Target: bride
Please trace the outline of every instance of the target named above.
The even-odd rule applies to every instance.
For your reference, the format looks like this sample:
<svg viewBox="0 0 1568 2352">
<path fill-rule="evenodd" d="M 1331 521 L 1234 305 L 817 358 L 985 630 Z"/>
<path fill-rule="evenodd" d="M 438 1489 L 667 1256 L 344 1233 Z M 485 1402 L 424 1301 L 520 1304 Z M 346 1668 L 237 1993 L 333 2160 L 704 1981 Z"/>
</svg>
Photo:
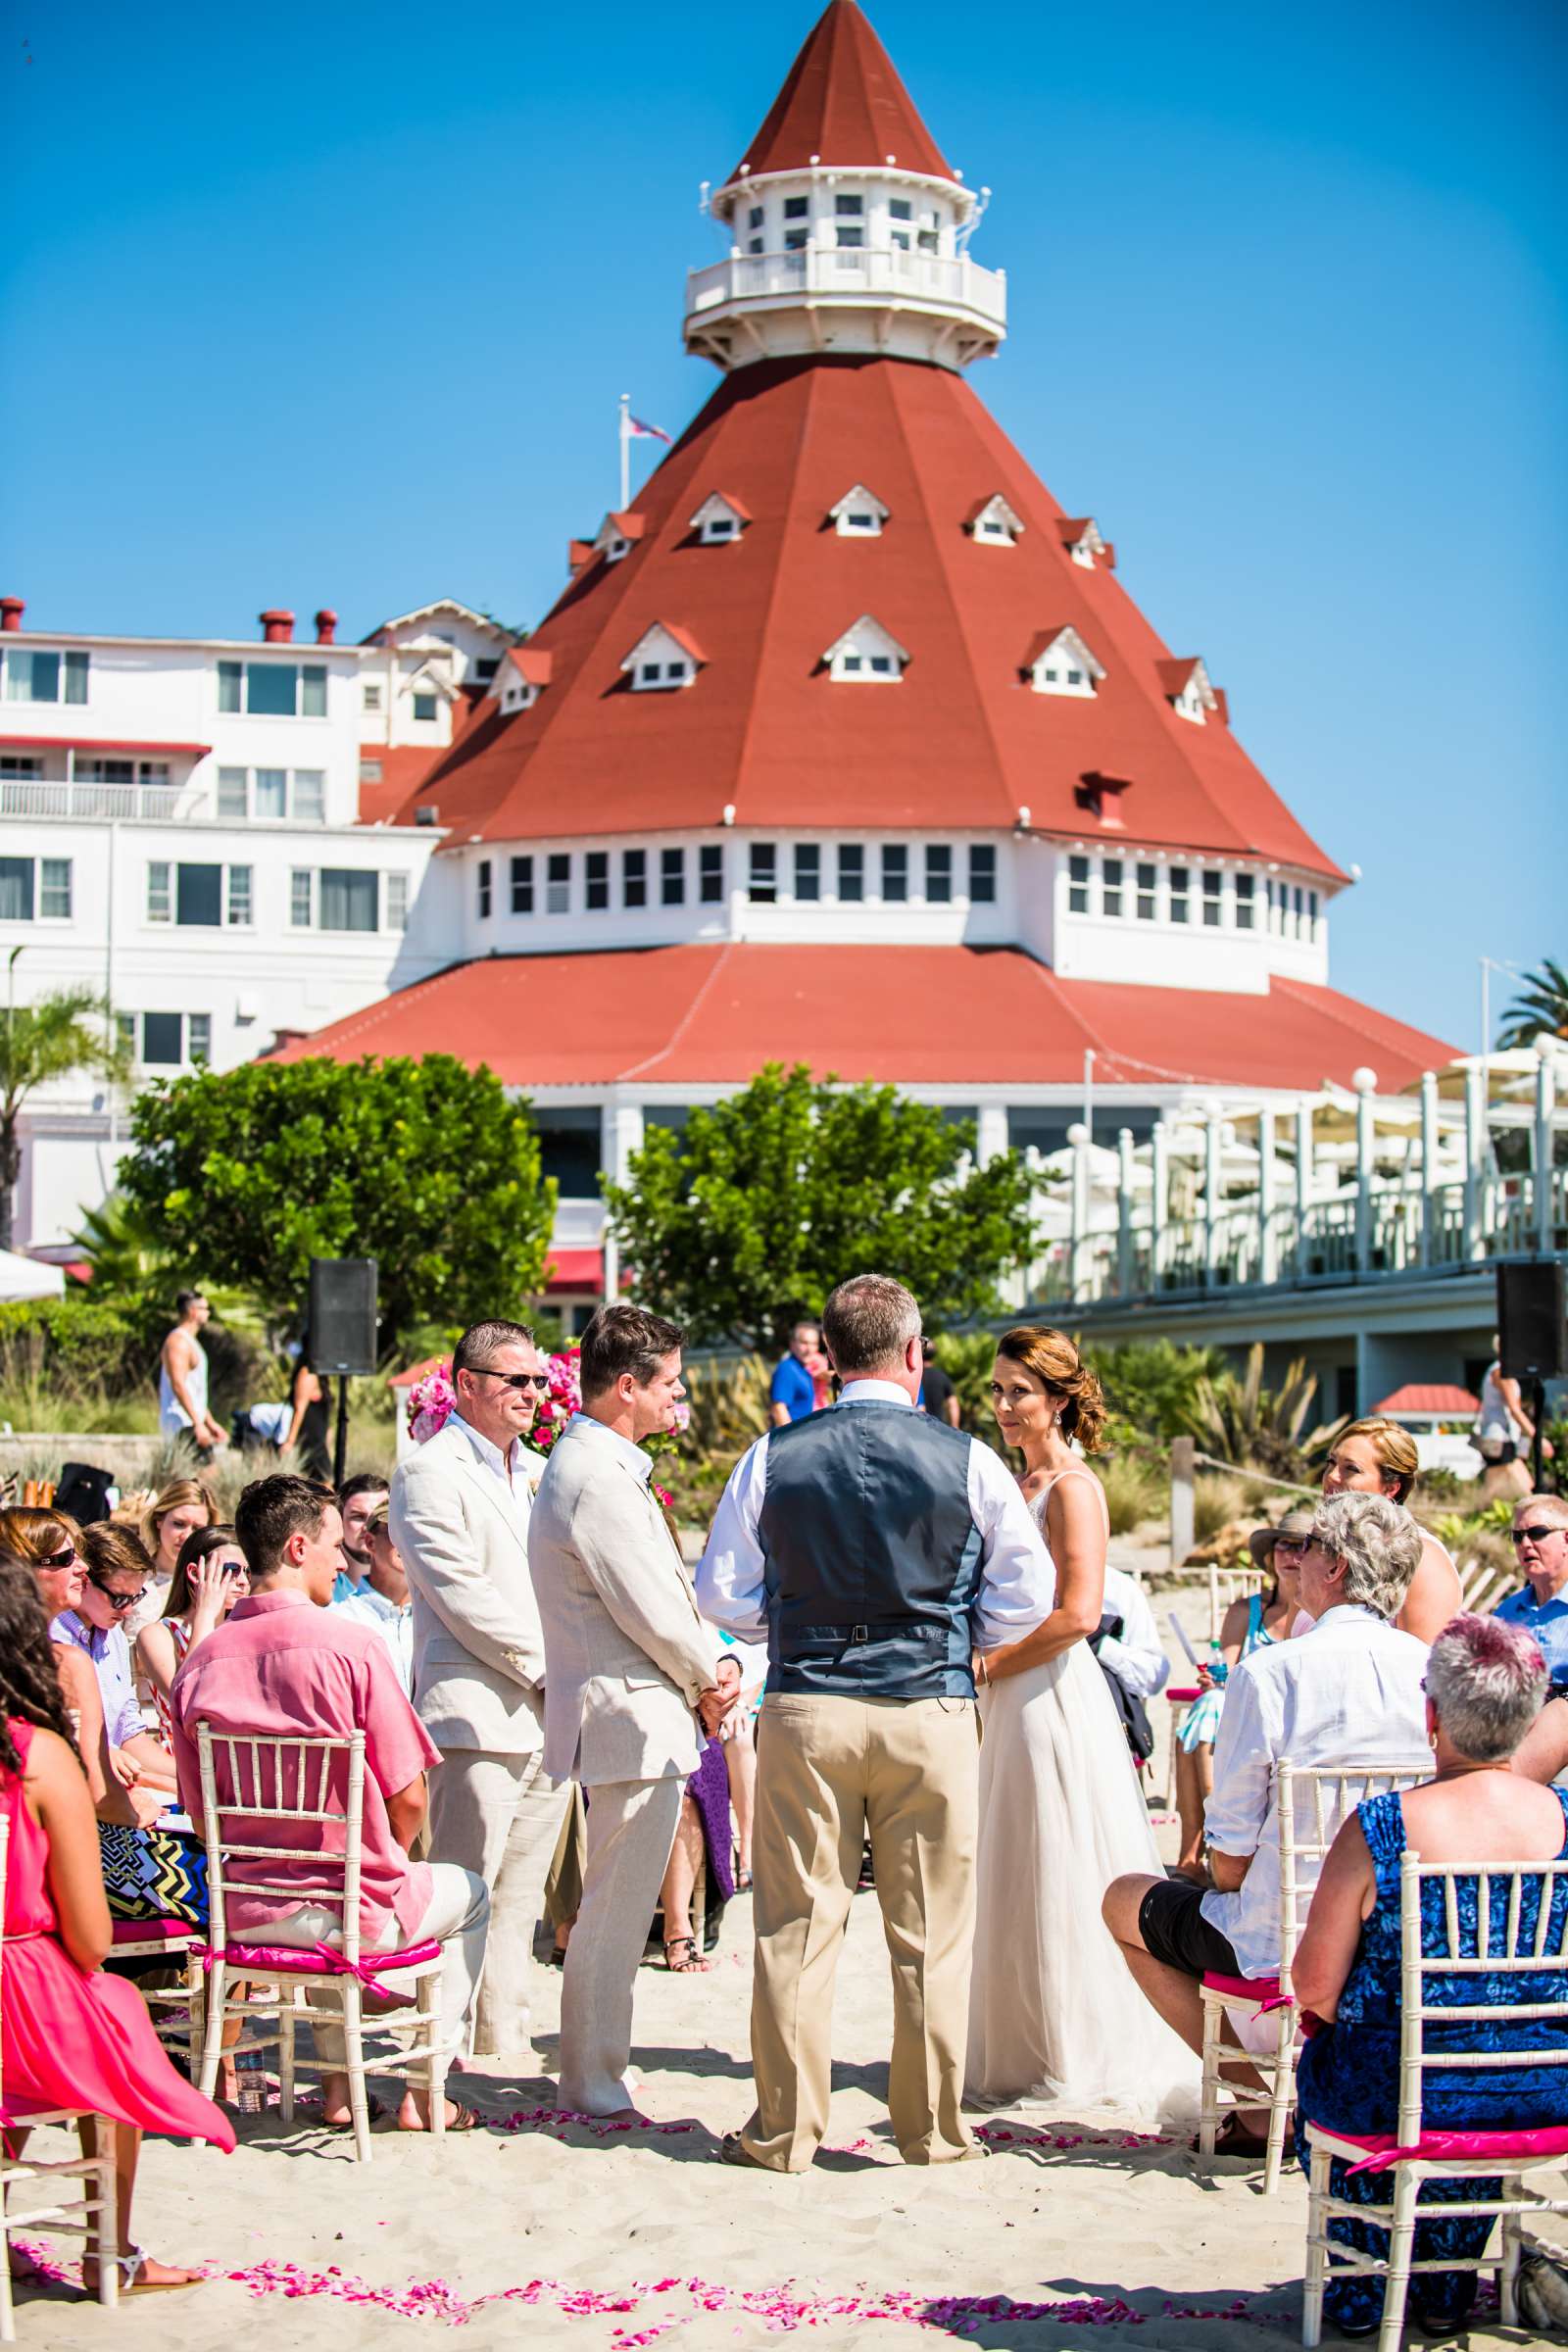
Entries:
<svg viewBox="0 0 1568 2352">
<path fill-rule="evenodd" d="M 1106 1413 L 1099 1382 L 1059 1331 L 1023 1325 L 1001 1338 L 991 1385 L 991 1401 L 1004 1438 L 1025 1456 L 1021 1486 L 1058 1572 L 1054 1608 L 1029 1634 L 975 1660 L 983 1724 L 975 1938 L 965 2088 L 966 2104 L 995 2107 L 1034 2098 L 1143 2122 L 1197 2109 L 1198 2061 L 1145 2001 L 1100 1917 L 1103 1890 L 1123 1871 L 1163 1872 L 1115 1705 L 1087 1640 L 1102 1623 L 1108 1524 L 1103 1489 L 1071 1446 L 1095 1451 Z"/>
</svg>

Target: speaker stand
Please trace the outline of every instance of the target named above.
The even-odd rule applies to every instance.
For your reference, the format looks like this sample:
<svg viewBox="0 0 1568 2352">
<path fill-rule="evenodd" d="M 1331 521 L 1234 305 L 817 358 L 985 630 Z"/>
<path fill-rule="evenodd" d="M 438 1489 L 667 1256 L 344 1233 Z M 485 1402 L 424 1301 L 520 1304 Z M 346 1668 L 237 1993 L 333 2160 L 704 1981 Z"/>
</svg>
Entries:
<svg viewBox="0 0 1568 2352">
<path fill-rule="evenodd" d="M 1538 1374 L 1531 1382 L 1532 1414 L 1534 1425 L 1533 1449 L 1532 1492 L 1539 1494 L 1543 1492 L 1543 1465 L 1544 1420 L 1545 1406 L 1544 1384 Z"/>
<path fill-rule="evenodd" d="M 334 1487 L 340 1492 L 345 1482 L 348 1430 L 348 1400 L 349 1375 L 340 1374 L 338 1384 L 338 1396 L 334 1454 Z M 1539 1426 L 1538 1422 L 1538 1477 L 1539 1481 Z"/>
</svg>

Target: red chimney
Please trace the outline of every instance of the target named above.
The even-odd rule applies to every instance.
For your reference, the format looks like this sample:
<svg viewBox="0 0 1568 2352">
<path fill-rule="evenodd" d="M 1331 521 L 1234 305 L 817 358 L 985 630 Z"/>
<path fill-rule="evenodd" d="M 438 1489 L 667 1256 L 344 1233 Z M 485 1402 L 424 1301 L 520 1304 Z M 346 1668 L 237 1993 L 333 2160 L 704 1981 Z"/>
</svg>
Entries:
<svg viewBox="0 0 1568 2352">
<path fill-rule="evenodd" d="M 318 611 L 315 616 L 318 643 L 323 645 L 334 644 L 338 615 L 334 610 L 324 608 Z"/>
<path fill-rule="evenodd" d="M 295 615 L 291 610 L 270 609 L 258 615 L 262 625 L 264 643 L 291 643 Z"/>
<path fill-rule="evenodd" d="M 24 608 L 24 600 L 9 596 L 0 598 L 0 632 L 13 633 L 20 631 Z"/>
</svg>

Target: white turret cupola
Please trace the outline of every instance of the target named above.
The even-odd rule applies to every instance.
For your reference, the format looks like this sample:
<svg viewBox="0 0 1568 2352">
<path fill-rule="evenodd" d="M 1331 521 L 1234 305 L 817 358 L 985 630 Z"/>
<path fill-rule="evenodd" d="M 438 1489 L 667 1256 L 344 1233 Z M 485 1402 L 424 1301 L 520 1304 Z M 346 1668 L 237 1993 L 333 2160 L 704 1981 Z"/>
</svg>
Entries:
<svg viewBox="0 0 1568 2352">
<path fill-rule="evenodd" d="M 729 370 L 762 359 L 826 352 L 880 355 L 939 363 L 956 370 L 995 352 L 1005 333 L 1005 275 L 971 261 L 966 246 L 986 205 L 944 160 L 857 0 L 829 0 L 746 156 L 705 206 L 729 246 L 725 259 L 688 274 L 684 334 L 687 349 Z"/>
</svg>

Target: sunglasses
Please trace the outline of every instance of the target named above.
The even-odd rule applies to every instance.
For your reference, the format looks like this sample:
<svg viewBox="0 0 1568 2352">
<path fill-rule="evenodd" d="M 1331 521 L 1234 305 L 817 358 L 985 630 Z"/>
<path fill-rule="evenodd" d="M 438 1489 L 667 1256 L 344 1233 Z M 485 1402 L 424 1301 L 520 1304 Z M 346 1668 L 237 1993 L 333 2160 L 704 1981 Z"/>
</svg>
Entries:
<svg viewBox="0 0 1568 2352">
<path fill-rule="evenodd" d="M 1311 1538 L 1286 1538 L 1282 1536 L 1275 1538 L 1274 1552 L 1298 1552 L 1304 1553 L 1310 1546 Z"/>
<path fill-rule="evenodd" d="M 90 1579 L 94 1589 L 115 1613 L 122 1613 L 135 1606 L 144 1596 L 143 1590 L 128 1593 L 110 1591 L 95 1579 Z"/>
<path fill-rule="evenodd" d="M 506 1373 L 485 1368 L 474 1368 L 479 1376 L 490 1378 L 519 1393 L 532 1389 L 542 1395 L 549 1390 L 549 1374 Z"/>
<path fill-rule="evenodd" d="M 1515 1546 L 1528 1540 L 1539 1545 L 1551 1536 L 1565 1532 L 1562 1528 L 1543 1525 L 1512 1529 L 1512 1541 Z"/>
<path fill-rule="evenodd" d="M 63 1550 L 43 1557 L 41 1564 L 48 1568 L 57 1569 L 68 1568 L 75 1562 L 77 1554 L 74 1545 L 68 1544 Z"/>
</svg>

